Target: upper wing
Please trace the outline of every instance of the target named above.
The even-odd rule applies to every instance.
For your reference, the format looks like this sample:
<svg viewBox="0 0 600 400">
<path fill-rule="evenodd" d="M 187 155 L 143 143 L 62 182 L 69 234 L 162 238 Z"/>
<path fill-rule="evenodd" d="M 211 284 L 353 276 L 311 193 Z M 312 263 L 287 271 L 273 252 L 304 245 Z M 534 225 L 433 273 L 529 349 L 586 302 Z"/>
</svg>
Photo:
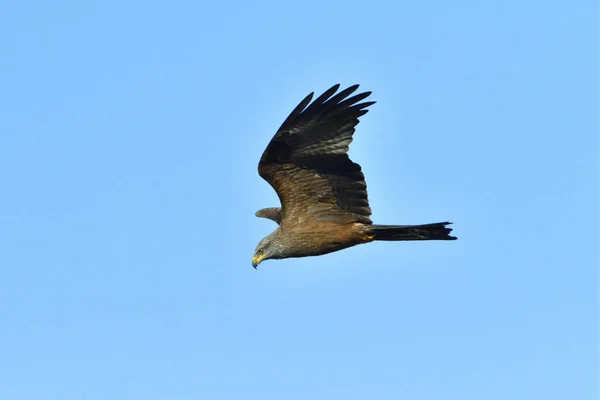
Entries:
<svg viewBox="0 0 600 400">
<path fill-rule="evenodd" d="M 365 109 L 376 102 L 359 102 L 369 96 L 371 92 L 361 93 L 348 98 L 358 88 L 357 84 L 337 93 L 339 84 L 329 89 L 309 105 L 314 93 L 307 96 L 291 113 L 270 142 L 262 156 L 258 166 L 259 174 L 276 190 L 282 205 L 282 219 L 315 219 L 323 221 L 351 222 L 355 221 L 370 224 L 371 211 L 369 205 L 364 176 L 359 165 L 348 159 L 347 150 L 360 117 L 369 111 Z"/>
</svg>

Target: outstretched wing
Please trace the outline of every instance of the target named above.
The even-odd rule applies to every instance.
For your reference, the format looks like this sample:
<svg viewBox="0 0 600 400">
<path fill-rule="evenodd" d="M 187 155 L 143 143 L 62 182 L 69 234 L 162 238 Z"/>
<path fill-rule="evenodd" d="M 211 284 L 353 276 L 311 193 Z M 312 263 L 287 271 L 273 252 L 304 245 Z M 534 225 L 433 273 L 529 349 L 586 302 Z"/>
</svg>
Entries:
<svg viewBox="0 0 600 400">
<path fill-rule="evenodd" d="M 359 222 L 370 224 L 371 211 L 369 206 L 365 180 L 360 166 L 349 159 L 347 152 L 360 117 L 369 111 L 365 109 L 376 102 L 360 102 L 369 96 L 372 92 L 365 92 L 349 97 L 359 86 L 355 85 L 336 93 L 340 85 L 334 86 L 310 103 L 314 93 L 307 96 L 291 113 L 270 142 L 262 156 L 258 167 L 259 173 L 276 191 L 282 204 L 281 219 L 311 220 L 341 222 Z"/>
</svg>

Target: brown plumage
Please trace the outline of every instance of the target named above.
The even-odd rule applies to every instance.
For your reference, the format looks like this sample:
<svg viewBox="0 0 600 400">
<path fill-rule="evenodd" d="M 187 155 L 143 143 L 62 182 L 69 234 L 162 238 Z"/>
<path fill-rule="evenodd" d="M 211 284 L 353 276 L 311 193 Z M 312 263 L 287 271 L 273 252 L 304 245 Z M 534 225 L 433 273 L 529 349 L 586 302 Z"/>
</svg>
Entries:
<svg viewBox="0 0 600 400">
<path fill-rule="evenodd" d="M 279 224 L 278 228 L 260 242 L 255 251 L 252 262 L 255 269 L 262 260 L 321 255 L 373 240 L 454 240 L 447 222 L 423 225 L 376 225 L 372 224 L 365 179 L 360 166 L 349 159 L 347 152 L 360 117 L 368 112 L 367 107 L 375 103 L 371 101 L 363 102 L 372 92 L 365 92 L 349 97 L 359 86 L 355 85 L 336 93 L 341 85 L 337 84 L 310 103 L 314 93 L 309 94 L 290 114 L 274 136 L 261 157 L 258 168 L 259 174 L 275 189 L 282 204 L 282 208 L 268 208 L 257 211 L 256 216 L 270 219 Z"/>
</svg>

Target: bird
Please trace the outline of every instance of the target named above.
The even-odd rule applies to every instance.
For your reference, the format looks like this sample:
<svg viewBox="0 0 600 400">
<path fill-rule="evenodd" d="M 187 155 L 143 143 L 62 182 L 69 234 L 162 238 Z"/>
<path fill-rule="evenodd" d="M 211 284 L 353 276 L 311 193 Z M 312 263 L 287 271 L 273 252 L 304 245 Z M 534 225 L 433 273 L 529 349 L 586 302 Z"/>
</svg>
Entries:
<svg viewBox="0 0 600 400">
<path fill-rule="evenodd" d="M 451 234 L 450 222 L 431 223 L 420 225 L 378 225 L 372 223 L 365 178 L 360 165 L 352 161 L 347 154 L 360 117 L 366 114 L 375 101 L 362 101 L 371 95 L 371 91 L 355 94 L 360 85 L 350 86 L 338 92 L 341 84 L 336 84 L 312 101 L 315 92 L 310 93 L 298 104 L 284 121 L 263 152 L 258 165 L 259 175 L 271 185 L 278 195 L 282 207 L 263 208 L 254 215 L 277 222 L 278 228 L 259 242 L 252 257 L 252 266 L 256 269 L 262 261 L 323 255 L 357 245 L 377 241 L 456 240 Z"/>
</svg>

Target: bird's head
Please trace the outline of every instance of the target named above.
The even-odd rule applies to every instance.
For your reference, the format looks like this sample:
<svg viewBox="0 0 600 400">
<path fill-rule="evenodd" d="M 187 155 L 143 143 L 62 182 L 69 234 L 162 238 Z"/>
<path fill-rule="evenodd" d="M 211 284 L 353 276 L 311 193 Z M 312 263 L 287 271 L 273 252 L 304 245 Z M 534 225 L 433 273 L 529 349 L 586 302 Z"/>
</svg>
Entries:
<svg viewBox="0 0 600 400">
<path fill-rule="evenodd" d="M 279 258 L 279 247 L 277 242 L 274 237 L 274 234 L 271 234 L 260 241 L 254 252 L 252 259 L 252 266 L 256 269 L 260 263 L 264 260 L 270 259 Z"/>
</svg>

